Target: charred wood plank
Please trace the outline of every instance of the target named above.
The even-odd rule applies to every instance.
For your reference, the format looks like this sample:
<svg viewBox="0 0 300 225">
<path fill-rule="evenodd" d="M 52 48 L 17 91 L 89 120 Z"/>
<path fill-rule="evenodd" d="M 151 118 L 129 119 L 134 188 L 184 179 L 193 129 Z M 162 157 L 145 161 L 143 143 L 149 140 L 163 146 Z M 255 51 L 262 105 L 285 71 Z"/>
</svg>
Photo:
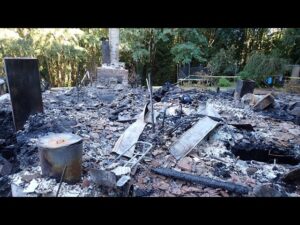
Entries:
<svg viewBox="0 0 300 225">
<path fill-rule="evenodd" d="M 248 187 L 237 184 L 231 182 L 227 182 L 214 179 L 208 177 L 198 176 L 186 173 L 179 172 L 172 169 L 166 168 L 156 168 L 152 169 L 152 173 L 153 172 L 163 176 L 170 177 L 178 179 L 185 181 L 199 184 L 205 186 L 213 188 L 220 188 L 233 192 L 240 194 L 247 194 L 250 192 L 250 188 Z"/>
</svg>

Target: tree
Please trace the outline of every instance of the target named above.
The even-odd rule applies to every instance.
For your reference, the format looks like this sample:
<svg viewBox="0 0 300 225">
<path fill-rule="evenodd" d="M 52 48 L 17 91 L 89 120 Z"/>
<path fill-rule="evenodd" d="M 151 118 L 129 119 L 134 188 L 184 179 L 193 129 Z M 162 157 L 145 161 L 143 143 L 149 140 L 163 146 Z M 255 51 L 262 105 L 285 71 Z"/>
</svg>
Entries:
<svg viewBox="0 0 300 225">
<path fill-rule="evenodd" d="M 10 56 L 13 57 L 21 57 L 28 56 L 38 58 L 42 77 L 50 82 L 52 86 L 74 86 L 79 78 L 84 74 L 84 70 L 86 69 L 95 74 L 97 64 L 100 64 L 101 53 L 100 48 L 100 37 L 107 35 L 107 29 L 31 29 L 19 28 L 17 29 L 0 29 L 0 57 Z M 1 60 L 0 65 L 3 69 L 3 60 Z"/>
<path fill-rule="evenodd" d="M 223 76 L 221 75 L 231 76 L 235 75 L 237 62 L 234 58 L 234 48 L 231 48 L 227 50 L 224 50 L 222 47 L 219 52 L 209 61 L 208 66 L 212 72 L 214 74 L 212 75 Z"/>
<path fill-rule="evenodd" d="M 177 28 L 179 29 L 175 29 L 175 44 L 171 50 L 172 55 L 173 54 L 174 58 L 174 62 L 178 64 L 188 64 L 194 61 L 204 63 L 202 62 L 206 62 L 205 53 L 205 48 L 206 50 L 208 44 L 207 41 L 206 37 L 201 33 L 200 29 L 190 28 Z"/>
<path fill-rule="evenodd" d="M 172 29 L 162 28 L 145 28 L 143 29 L 120 29 L 121 45 L 121 52 L 120 50 L 121 59 L 127 58 L 129 64 L 131 63 L 135 65 L 139 74 L 141 74 L 142 81 L 145 85 L 145 80 L 147 75 L 150 71 L 154 80 L 156 79 L 155 69 L 157 60 L 156 60 L 158 48 L 158 42 L 167 43 L 172 37 Z"/>
<path fill-rule="evenodd" d="M 280 49 L 282 57 L 284 57 L 292 60 L 290 61 L 295 64 L 299 64 L 300 62 L 300 29 L 298 28 L 288 28 L 284 30 L 284 31 L 281 42 L 278 44 L 278 48 Z"/>
<path fill-rule="evenodd" d="M 242 69 L 245 65 L 248 57 L 251 52 L 258 50 L 263 52 L 269 54 L 271 51 L 278 43 L 281 38 L 282 33 L 282 29 L 275 29 L 277 30 L 266 28 L 216 28 L 210 29 L 202 29 L 203 33 L 208 39 L 209 44 L 208 49 L 208 57 L 209 61 L 213 57 L 222 49 L 227 50 L 234 47 L 233 57 L 237 61 L 237 65 Z"/>
</svg>

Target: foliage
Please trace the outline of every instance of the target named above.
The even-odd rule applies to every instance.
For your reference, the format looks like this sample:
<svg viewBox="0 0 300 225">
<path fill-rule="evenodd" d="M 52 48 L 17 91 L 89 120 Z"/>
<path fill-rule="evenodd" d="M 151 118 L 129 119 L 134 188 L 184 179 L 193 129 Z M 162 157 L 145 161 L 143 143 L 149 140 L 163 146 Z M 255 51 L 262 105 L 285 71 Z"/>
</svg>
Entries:
<svg viewBox="0 0 300 225">
<path fill-rule="evenodd" d="M 231 76 L 235 75 L 236 70 L 236 66 L 237 62 L 234 59 L 234 49 L 232 48 L 228 50 L 224 50 L 223 47 L 210 61 L 208 65 L 214 76 L 215 75 L 217 76 L 226 75 L 228 76 L 233 75 Z"/>
<path fill-rule="evenodd" d="M 206 62 L 205 54 L 205 50 L 203 49 L 207 49 L 207 40 L 205 36 L 203 35 L 199 29 L 183 28 L 179 28 L 174 30 L 174 35 L 176 36 L 174 45 L 171 49 L 171 52 L 174 57 L 174 62 L 178 64 L 188 64 L 192 62 L 194 60 L 201 63 Z"/>
<path fill-rule="evenodd" d="M 227 87 L 231 86 L 231 82 L 227 79 L 222 77 L 218 80 L 218 86 L 221 87 Z"/>
<path fill-rule="evenodd" d="M 275 48 L 281 40 L 283 29 L 257 28 L 206 28 L 201 30 L 206 37 L 208 41 L 208 61 L 218 53 L 222 49 L 227 50 L 231 48 L 235 49 L 233 57 L 237 62 L 238 68 L 242 68 L 246 63 L 248 57 L 250 53 L 257 50 L 262 51 L 267 54 L 269 54 L 271 50 Z"/>
<path fill-rule="evenodd" d="M 152 71 L 154 75 L 152 79 L 155 85 L 159 85 L 163 84 L 168 81 L 174 83 L 176 82 L 176 66 L 173 61 L 173 56 L 170 51 L 170 49 L 173 44 L 173 42 L 171 38 L 168 42 L 161 41 L 157 43 L 157 50 L 154 65 L 155 65 Z"/>
<path fill-rule="evenodd" d="M 93 73 L 97 64 L 100 63 L 100 34 L 105 35 L 105 29 L 0 29 L 0 58 L 9 56 L 12 57 L 35 57 L 39 60 L 39 64 L 42 77 L 43 77 L 50 82 L 52 86 L 74 86 L 79 78 L 83 75 L 84 69 L 88 69 Z M 3 59 L 0 65 L 3 69 Z"/>
<path fill-rule="evenodd" d="M 246 71 L 242 71 L 237 75 L 240 76 L 241 79 L 244 80 L 251 80 L 252 78 L 250 73 Z"/>
<path fill-rule="evenodd" d="M 174 56 L 174 62 L 178 63 L 179 64 L 187 64 L 191 63 L 192 59 L 194 59 L 200 62 L 205 62 L 205 60 L 201 55 L 201 51 L 194 43 L 188 42 L 185 43 L 179 44 L 173 47 L 171 51 L 171 52 Z"/>
<path fill-rule="evenodd" d="M 148 73 L 151 72 L 154 86 L 158 83 L 155 81 L 164 80 L 157 76 L 161 76 L 161 71 L 158 72 L 157 67 L 160 62 L 157 58 L 161 52 L 168 55 L 169 50 L 164 47 L 169 45 L 172 40 L 174 34 L 173 29 L 163 28 L 153 28 L 135 29 L 128 28 L 120 30 L 121 43 L 120 56 L 121 59 L 126 59 L 128 65 L 132 64 L 136 67 L 143 68 L 137 71 L 140 75 L 143 82 L 145 85 L 145 80 Z M 171 61 L 167 64 L 163 64 L 164 68 L 174 66 Z M 166 73 L 165 72 L 164 76 L 169 73 L 173 71 L 170 71 Z"/>
<path fill-rule="evenodd" d="M 282 39 L 278 46 L 279 50 L 282 54 L 282 58 L 283 57 L 290 59 L 293 64 L 300 64 L 300 29 L 298 28 L 289 28 L 284 31 Z"/>
<path fill-rule="evenodd" d="M 277 75 L 284 72 L 287 61 L 286 60 L 273 55 L 265 55 L 264 53 L 258 52 L 253 52 L 249 58 L 245 67 L 244 68 L 243 73 L 238 73 L 244 78 L 256 80 L 258 84 L 263 84 L 267 76 Z"/>
<path fill-rule="evenodd" d="M 176 64 L 182 64 L 194 62 L 205 62 L 205 52 L 204 50 L 207 45 L 205 36 L 201 33 L 199 29 L 185 28 L 170 29 L 168 28 L 146 28 L 144 29 L 121 29 L 120 35 L 121 37 L 121 43 L 120 58 L 123 60 L 127 60 L 127 64 L 134 64 L 136 68 L 142 68 L 141 70 L 137 69 L 138 72 L 141 76 L 142 81 L 144 82 L 148 72 L 151 72 L 154 85 L 160 85 L 167 80 L 176 81 Z"/>
<path fill-rule="evenodd" d="M 233 75 L 238 72 L 245 78 L 254 79 L 262 83 L 266 76 L 282 72 L 284 64 L 288 62 L 295 64 L 300 63 L 300 28 L 275 29 L 267 28 L 120 28 L 120 60 L 124 62 L 127 68 L 135 68 L 144 84 L 147 73 L 151 72 L 154 85 L 160 85 L 167 80 L 176 82 L 176 66 L 182 64 L 189 64 L 196 66 L 200 63 L 204 66 L 210 67 L 214 75 L 220 76 L 225 75 Z M 0 69 L 3 68 L 3 57 L 8 56 L 16 57 L 29 56 L 38 58 L 42 76 L 54 86 L 74 86 L 83 75 L 85 70 L 89 70 L 91 74 L 95 76 L 97 66 L 101 65 L 101 37 L 108 37 L 108 29 L 85 28 L 81 29 L 31 29 L 27 28 L 7 29 L 1 28 L 0 33 Z"/>
</svg>

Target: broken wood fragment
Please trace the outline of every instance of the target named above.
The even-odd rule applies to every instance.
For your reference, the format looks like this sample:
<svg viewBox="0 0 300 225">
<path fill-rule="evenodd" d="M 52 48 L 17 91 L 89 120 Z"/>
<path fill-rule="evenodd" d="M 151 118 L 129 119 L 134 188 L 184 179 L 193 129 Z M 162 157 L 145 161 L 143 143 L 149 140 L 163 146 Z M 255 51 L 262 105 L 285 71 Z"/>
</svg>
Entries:
<svg viewBox="0 0 300 225">
<path fill-rule="evenodd" d="M 266 95 L 261 99 L 254 105 L 254 110 L 263 110 L 265 109 L 274 103 L 274 98 L 272 94 L 270 93 Z"/>
<path fill-rule="evenodd" d="M 207 177 L 199 176 L 186 173 L 179 172 L 172 169 L 166 168 L 156 168 L 151 170 L 151 171 L 160 175 L 161 175 L 178 179 L 182 180 L 199 184 L 205 186 L 213 188 L 221 188 L 239 194 L 247 194 L 250 192 L 250 188 L 248 187 L 237 184 L 231 182 L 227 182 L 214 179 Z"/>
</svg>

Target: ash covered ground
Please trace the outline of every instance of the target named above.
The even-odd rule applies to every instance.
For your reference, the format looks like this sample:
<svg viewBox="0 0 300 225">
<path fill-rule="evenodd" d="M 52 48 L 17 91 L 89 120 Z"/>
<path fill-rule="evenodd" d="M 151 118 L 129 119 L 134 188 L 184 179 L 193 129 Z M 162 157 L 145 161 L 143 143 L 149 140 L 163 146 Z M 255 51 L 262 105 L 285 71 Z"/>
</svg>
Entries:
<svg viewBox="0 0 300 225">
<path fill-rule="evenodd" d="M 252 191 L 241 196 L 299 196 L 300 192 L 299 186 L 300 138 L 299 118 L 287 111 L 291 104 L 300 101 L 299 95 L 280 93 L 275 94 L 275 103 L 266 110 L 256 111 L 243 101 L 235 100 L 231 91 L 221 92 L 191 89 L 185 90 L 173 85 L 166 85 L 154 93 L 154 109 L 158 114 L 156 121 L 154 134 L 151 123 L 148 122 L 138 140 L 151 143 L 153 147 L 139 164 L 135 172 L 129 176 L 132 187 L 129 196 L 156 196 L 218 197 L 239 196 L 239 194 L 220 188 L 214 188 L 153 173 L 152 168 L 169 168 L 177 171 L 242 185 L 247 187 Z M 54 196 L 59 186 L 59 182 L 51 178 L 42 176 L 38 154 L 37 139 L 51 132 L 55 133 L 68 132 L 79 135 L 83 139 L 82 180 L 73 186 L 63 182 L 61 188 L 59 196 L 80 196 L 84 197 L 119 196 L 118 191 L 97 185 L 90 176 L 89 171 L 93 169 L 104 169 L 105 162 L 116 157 L 112 150 L 118 139 L 127 128 L 138 118 L 149 99 L 149 94 L 147 88 L 127 88 L 120 86 L 109 88 L 98 86 L 99 87 L 65 88 L 60 88 L 48 90 L 43 93 L 44 113 L 31 116 L 25 125 L 23 130 L 14 134 L 10 103 L 8 98 L 1 100 L 0 123 L 0 161 L 1 170 L 0 191 L 1 196 L 9 196 L 13 194 L 11 188 L 25 196 Z M 219 125 L 190 152 L 179 160 L 175 159 L 169 150 L 171 145 L 175 142 L 200 119 L 204 116 L 200 112 L 205 108 L 211 107 L 219 116 Z M 245 123 L 249 126 L 237 126 Z"/>
</svg>

